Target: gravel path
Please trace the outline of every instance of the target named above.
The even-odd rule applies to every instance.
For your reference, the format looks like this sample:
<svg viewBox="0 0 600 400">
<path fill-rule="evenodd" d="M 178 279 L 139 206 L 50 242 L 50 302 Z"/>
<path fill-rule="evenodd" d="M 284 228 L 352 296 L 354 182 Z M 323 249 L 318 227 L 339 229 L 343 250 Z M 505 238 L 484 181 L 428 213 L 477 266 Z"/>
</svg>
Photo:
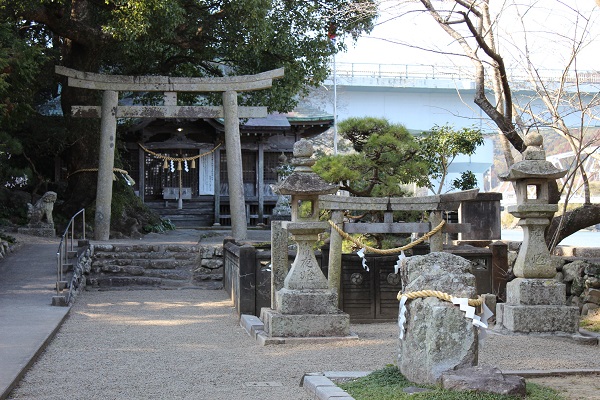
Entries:
<svg viewBox="0 0 600 400">
<path fill-rule="evenodd" d="M 355 325 L 351 329 L 359 335 L 360 340 L 322 344 L 291 344 L 261 347 L 240 327 L 234 314 L 231 302 L 223 291 L 183 290 L 134 290 L 105 292 L 93 291 L 83 293 L 71 311 L 70 316 L 54 339 L 9 398 L 14 399 L 193 399 L 228 400 L 232 399 L 289 400 L 309 398 L 299 383 L 306 372 L 375 370 L 396 361 L 398 327 L 395 323 Z M 480 363 L 508 369 L 600 368 L 600 347 L 586 346 L 559 339 L 490 335 L 480 354 Z"/>
</svg>

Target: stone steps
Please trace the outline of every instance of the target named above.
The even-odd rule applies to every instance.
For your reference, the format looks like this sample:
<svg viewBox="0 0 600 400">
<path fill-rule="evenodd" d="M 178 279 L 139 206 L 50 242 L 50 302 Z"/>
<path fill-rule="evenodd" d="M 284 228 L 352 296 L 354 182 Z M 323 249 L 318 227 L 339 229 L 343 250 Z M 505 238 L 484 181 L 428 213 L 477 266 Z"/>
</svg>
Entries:
<svg viewBox="0 0 600 400">
<path fill-rule="evenodd" d="M 153 288 L 205 288 L 218 289 L 222 287 L 222 248 L 218 246 L 184 245 L 180 244 L 143 244 L 101 244 L 91 245 L 92 260 L 91 271 L 88 277 L 88 285 L 93 288 L 122 288 L 131 286 Z"/>
</svg>

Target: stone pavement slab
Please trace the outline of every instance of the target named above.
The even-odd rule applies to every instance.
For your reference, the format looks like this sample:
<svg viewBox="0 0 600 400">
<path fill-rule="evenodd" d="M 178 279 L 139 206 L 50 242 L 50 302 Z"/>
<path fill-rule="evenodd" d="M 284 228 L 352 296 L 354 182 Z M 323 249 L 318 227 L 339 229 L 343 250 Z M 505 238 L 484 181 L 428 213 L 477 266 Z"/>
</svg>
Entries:
<svg viewBox="0 0 600 400">
<path fill-rule="evenodd" d="M 21 377 L 51 339 L 69 313 L 70 307 L 52 307 L 51 302 L 56 280 L 56 253 L 59 241 L 46 241 L 40 244 L 24 244 L 17 252 L 10 254 L 0 262 L 0 399 L 5 399 Z"/>
</svg>

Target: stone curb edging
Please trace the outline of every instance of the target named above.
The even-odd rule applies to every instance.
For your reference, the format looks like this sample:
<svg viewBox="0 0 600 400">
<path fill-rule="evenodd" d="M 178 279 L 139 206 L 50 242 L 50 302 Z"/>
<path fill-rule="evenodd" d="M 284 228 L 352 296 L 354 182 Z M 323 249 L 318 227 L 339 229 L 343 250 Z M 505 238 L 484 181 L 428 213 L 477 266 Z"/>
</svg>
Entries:
<svg viewBox="0 0 600 400">
<path fill-rule="evenodd" d="M 345 340 L 355 340 L 359 339 L 358 335 L 351 332 L 349 336 L 341 337 L 335 337 L 331 336 L 321 337 L 269 337 L 266 332 L 265 334 L 263 322 L 257 317 L 253 315 L 242 314 L 240 318 L 240 326 L 245 329 L 247 333 L 257 341 L 261 346 L 270 345 L 292 343 L 324 343 Z"/>
<path fill-rule="evenodd" d="M 502 373 L 506 375 L 516 375 L 525 378 L 548 377 L 566 376 L 579 375 L 600 375 L 600 369 L 595 369 L 564 369 L 542 370 L 537 370 L 533 369 L 527 370 L 503 370 Z"/>
<path fill-rule="evenodd" d="M 323 400 L 353 400 L 355 399 L 342 389 L 338 387 L 334 381 L 341 381 L 360 378 L 369 375 L 372 371 L 328 371 L 326 372 L 308 373 L 303 376 L 300 383 L 305 389 L 314 399 Z M 600 375 L 600 369 L 565 369 L 543 370 L 535 370 L 505 370 L 501 372 L 506 375 L 516 375 L 525 378 L 584 375 Z"/>
<path fill-rule="evenodd" d="M 331 399 L 340 400 L 353 400 L 355 399 L 342 389 L 338 387 L 334 381 L 341 381 L 360 378 L 369 375 L 372 371 L 329 371 L 321 373 L 309 373 L 304 375 L 300 383 L 311 396 L 319 400 L 327 400 Z"/>
<path fill-rule="evenodd" d="M 12 382 L 6 389 L 3 393 L 0 393 L 0 400 L 6 399 L 21 380 L 29 369 L 37 360 L 42 353 L 50 343 L 56 335 L 68 317 L 71 310 L 71 306 L 67 306 L 66 311 L 56 326 L 49 334 L 46 339 L 42 342 L 39 348 L 35 350 L 28 362 L 22 367 L 21 371 L 17 374 Z"/>
</svg>

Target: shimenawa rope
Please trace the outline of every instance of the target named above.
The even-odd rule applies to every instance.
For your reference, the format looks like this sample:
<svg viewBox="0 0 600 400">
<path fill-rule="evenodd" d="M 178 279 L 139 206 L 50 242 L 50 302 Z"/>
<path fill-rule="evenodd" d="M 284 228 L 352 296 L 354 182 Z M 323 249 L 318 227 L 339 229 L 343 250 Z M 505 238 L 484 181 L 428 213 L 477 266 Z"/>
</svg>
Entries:
<svg viewBox="0 0 600 400">
<path fill-rule="evenodd" d="M 332 228 L 336 230 L 343 238 L 353 242 L 354 244 L 371 252 L 378 254 L 394 254 L 402 251 L 407 250 L 428 239 L 432 236 L 440 231 L 445 223 L 444 219 L 435 228 L 418 239 L 404 246 L 391 249 L 381 250 L 367 245 L 363 243 L 358 239 L 352 237 L 335 224 L 332 220 L 328 221 Z"/>
<path fill-rule="evenodd" d="M 440 291 L 428 290 L 420 290 L 422 291 L 409 292 L 405 293 L 399 292 L 396 299 L 400 300 L 403 296 L 409 299 L 413 299 L 429 297 L 435 297 L 441 300 L 452 302 L 453 296 L 446 293 Z M 484 301 L 480 298 L 476 299 L 468 299 L 468 305 L 475 307 L 480 306 Z"/>
</svg>

